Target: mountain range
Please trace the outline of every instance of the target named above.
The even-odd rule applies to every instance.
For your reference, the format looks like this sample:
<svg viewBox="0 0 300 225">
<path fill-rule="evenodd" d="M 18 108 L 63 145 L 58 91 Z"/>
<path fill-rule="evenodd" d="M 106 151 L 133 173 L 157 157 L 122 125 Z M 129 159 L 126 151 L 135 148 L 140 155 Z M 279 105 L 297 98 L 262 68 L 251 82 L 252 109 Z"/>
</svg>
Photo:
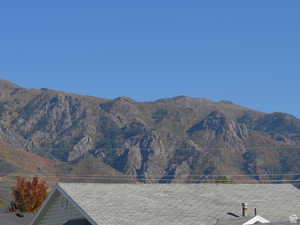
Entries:
<svg viewBox="0 0 300 225">
<path fill-rule="evenodd" d="M 0 79 L 0 175 L 4 179 L 21 174 L 36 174 L 49 177 L 54 180 L 67 179 L 89 180 L 122 181 L 130 179 L 142 182 L 201 182 L 224 176 L 239 182 L 246 181 L 259 182 L 300 178 L 300 164 L 300 119 L 285 113 L 264 113 L 241 106 L 228 101 L 214 101 L 204 98 L 194 98 L 181 96 L 149 102 L 138 102 L 127 97 L 120 97 L 113 100 L 67 93 L 48 89 L 27 89 L 5 80 Z"/>
</svg>

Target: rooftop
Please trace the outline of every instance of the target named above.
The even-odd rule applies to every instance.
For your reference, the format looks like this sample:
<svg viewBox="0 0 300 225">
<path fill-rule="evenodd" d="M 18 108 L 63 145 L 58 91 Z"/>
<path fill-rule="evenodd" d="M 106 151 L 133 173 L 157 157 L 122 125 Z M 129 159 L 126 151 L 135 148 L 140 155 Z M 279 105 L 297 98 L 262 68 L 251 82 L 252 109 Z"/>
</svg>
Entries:
<svg viewBox="0 0 300 225">
<path fill-rule="evenodd" d="M 241 203 L 246 202 L 248 205 L 249 216 L 254 216 L 254 208 L 257 208 L 258 214 L 272 222 L 287 221 L 291 215 L 300 215 L 300 191 L 293 186 L 288 184 L 102 184 L 62 183 L 58 185 L 68 195 L 97 223 L 103 225 L 159 225 L 197 225 L 201 224 L 214 225 L 219 221 L 229 219 L 237 219 L 227 214 L 232 213 L 240 216 L 241 212 Z"/>
<path fill-rule="evenodd" d="M 32 220 L 34 216 L 33 214 L 24 214 L 24 217 L 19 217 L 14 213 L 0 213 L 0 224 L 3 225 L 28 225 Z"/>
</svg>

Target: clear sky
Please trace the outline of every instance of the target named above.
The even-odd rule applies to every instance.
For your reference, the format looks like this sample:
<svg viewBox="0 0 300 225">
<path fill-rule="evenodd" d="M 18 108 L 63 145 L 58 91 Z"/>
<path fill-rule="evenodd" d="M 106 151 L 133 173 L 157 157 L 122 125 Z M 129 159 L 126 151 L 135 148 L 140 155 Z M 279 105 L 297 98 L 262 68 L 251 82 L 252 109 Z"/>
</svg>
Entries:
<svg viewBox="0 0 300 225">
<path fill-rule="evenodd" d="M 0 77 L 7 79 L 29 88 L 37 88 L 44 87 L 109 98 L 120 96 L 128 96 L 137 100 L 149 100 L 180 95 L 210 98 L 216 100 L 227 100 L 266 112 L 283 111 L 300 117 L 299 91 L 300 79 L 300 0 L 283 1 L 273 0 L 155 0 L 102 0 L 92 1 L 62 0 L 40 1 L 25 0 L 17 1 L 12 0 L 0 2 Z"/>
</svg>

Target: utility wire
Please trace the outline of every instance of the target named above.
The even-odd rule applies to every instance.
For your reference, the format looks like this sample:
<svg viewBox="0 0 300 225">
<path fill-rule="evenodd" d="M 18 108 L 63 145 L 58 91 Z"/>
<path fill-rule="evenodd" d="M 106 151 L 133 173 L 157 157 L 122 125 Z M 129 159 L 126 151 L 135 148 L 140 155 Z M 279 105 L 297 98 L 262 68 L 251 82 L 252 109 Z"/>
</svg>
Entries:
<svg viewBox="0 0 300 225">
<path fill-rule="evenodd" d="M 278 174 L 253 174 L 249 175 L 241 174 L 225 174 L 211 175 L 197 174 L 189 175 L 185 176 L 188 178 L 190 177 L 205 178 L 211 178 L 230 177 L 263 177 L 282 176 L 300 176 L 300 173 L 294 173 L 290 174 L 286 173 L 280 173 Z M 76 174 L 56 173 L 42 173 L 38 175 L 50 177 L 81 177 L 92 178 L 96 177 L 111 178 L 111 177 L 118 178 L 134 178 L 137 176 L 125 174 L 123 175 L 104 175 L 98 174 L 100 175 L 94 174 Z M 174 177 L 170 175 L 171 176 L 166 176 L 165 180 L 166 179 L 170 179 Z M 13 175 L 9 177 L 16 177 L 19 175 Z M 34 176 L 34 173 L 33 175 L 30 176 Z M 162 179 L 164 178 L 159 178 Z"/>
<path fill-rule="evenodd" d="M 102 181 L 100 180 L 107 181 L 113 180 L 118 181 L 165 181 L 176 182 L 174 183 L 181 181 L 189 183 L 193 182 L 198 183 L 219 183 L 215 180 L 205 180 L 193 179 L 177 178 L 173 179 L 159 178 L 138 178 L 132 177 L 132 179 L 125 178 L 111 177 L 97 177 L 91 178 L 85 177 L 87 178 L 82 177 L 72 176 L 65 176 L 63 177 L 59 177 L 61 181 L 61 179 L 71 179 L 75 180 L 77 179 L 93 181 Z M 284 180 L 276 179 L 263 179 L 259 180 L 251 180 L 239 181 L 239 183 L 257 183 L 255 182 L 264 183 L 296 183 L 300 182 L 300 180 L 298 179 L 282 179 Z M 231 181 L 225 181 L 222 183 L 231 183 Z"/>
</svg>

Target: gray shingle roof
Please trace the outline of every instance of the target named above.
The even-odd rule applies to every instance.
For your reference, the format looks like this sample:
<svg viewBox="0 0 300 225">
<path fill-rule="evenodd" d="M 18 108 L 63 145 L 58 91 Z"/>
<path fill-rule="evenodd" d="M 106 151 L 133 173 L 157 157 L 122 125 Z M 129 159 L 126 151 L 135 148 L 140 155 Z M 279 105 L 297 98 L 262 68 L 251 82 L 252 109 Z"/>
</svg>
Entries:
<svg viewBox="0 0 300 225">
<path fill-rule="evenodd" d="M 238 218 L 226 218 L 222 220 L 221 220 L 216 224 L 219 225 L 241 225 L 247 222 L 253 218 L 254 217 L 242 217 Z M 269 223 L 268 225 L 270 225 Z"/>
<path fill-rule="evenodd" d="M 242 202 L 248 202 L 249 213 L 252 217 L 254 208 L 258 208 L 258 214 L 272 222 L 287 221 L 290 215 L 300 215 L 300 191 L 291 185 L 285 184 L 176 184 L 94 184 L 72 183 L 63 183 L 58 185 L 95 221 L 100 225 L 200 225 L 215 225 L 218 220 L 224 220 L 233 218 L 226 214 L 230 212 L 240 215 Z"/>
<path fill-rule="evenodd" d="M 251 219 L 253 218 L 244 219 L 240 218 L 242 219 L 237 219 L 233 220 L 233 219 L 221 221 L 218 223 L 216 224 L 219 225 L 241 225 L 247 222 Z M 300 225 L 300 220 L 299 222 L 295 224 L 296 223 L 292 223 L 289 221 L 282 221 L 284 222 L 280 222 L 272 223 L 273 222 L 266 224 L 262 224 L 260 223 L 254 225 Z"/>
<path fill-rule="evenodd" d="M 33 214 L 24 214 L 24 217 L 22 218 L 18 217 L 13 213 L 0 213 L 0 224 L 3 225 L 29 225 L 29 224 L 32 220 L 34 216 Z"/>
<path fill-rule="evenodd" d="M 300 223 L 300 222 L 299 222 L 295 224 L 288 221 L 283 221 L 285 222 L 279 222 L 267 224 L 268 225 L 299 225 Z"/>
</svg>

